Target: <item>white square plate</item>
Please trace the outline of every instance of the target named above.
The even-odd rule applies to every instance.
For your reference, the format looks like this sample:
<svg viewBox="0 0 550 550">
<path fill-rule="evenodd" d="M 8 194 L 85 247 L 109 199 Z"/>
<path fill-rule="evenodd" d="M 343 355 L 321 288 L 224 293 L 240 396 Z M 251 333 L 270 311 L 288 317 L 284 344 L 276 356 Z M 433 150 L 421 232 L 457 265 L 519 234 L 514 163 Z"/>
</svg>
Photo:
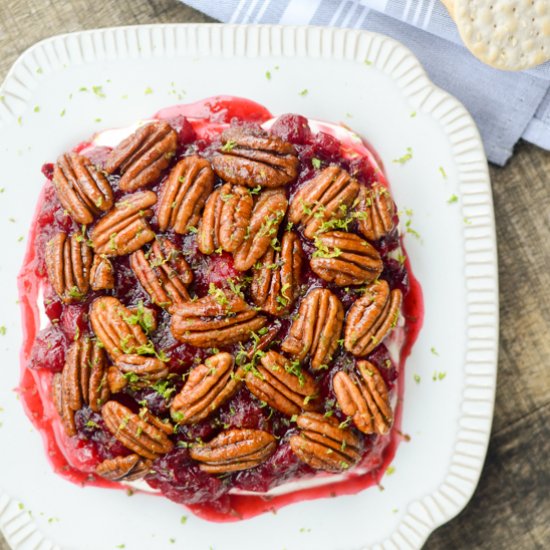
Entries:
<svg viewBox="0 0 550 550">
<path fill-rule="evenodd" d="M 399 43 L 378 34 L 348 30 L 267 26 L 157 25 L 96 30 L 51 38 L 32 47 L 18 59 L 0 90 L 0 197 L 1 260 L 0 265 L 0 324 L 8 328 L 0 340 L 0 526 L 13 548 L 109 549 L 124 544 L 126 549 L 169 548 L 237 550 L 336 550 L 420 547 L 432 530 L 457 514 L 472 495 L 481 470 L 490 433 L 496 377 L 498 306 L 496 249 L 491 191 L 485 157 L 476 127 L 464 107 L 429 81 L 415 57 Z M 365 137 L 381 155 L 399 208 L 413 210 L 411 225 L 420 235 L 405 234 L 408 253 L 424 292 L 426 322 L 407 364 L 403 427 L 412 440 L 399 446 L 393 465 L 396 473 L 383 479 L 384 491 L 375 487 L 355 495 L 298 503 L 271 514 L 236 523 L 209 523 L 192 516 L 182 525 L 185 509 L 165 499 L 73 485 L 52 473 L 39 437 L 26 418 L 14 390 L 18 383 L 21 333 L 16 281 L 26 245 L 18 238 L 27 234 L 42 182 L 40 166 L 100 128 L 125 126 L 172 103 L 193 101 L 216 94 L 244 96 L 266 105 L 274 114 L 297 112 L 313 118 L 345 122 Z M 413 159 L 403 164 L 393 162 L 411 147 Z M 101 86 L 101 93 L 93 93 L 93 86 Z M 456 193 L 459 202 L 447 202 Z"/>
</svg>

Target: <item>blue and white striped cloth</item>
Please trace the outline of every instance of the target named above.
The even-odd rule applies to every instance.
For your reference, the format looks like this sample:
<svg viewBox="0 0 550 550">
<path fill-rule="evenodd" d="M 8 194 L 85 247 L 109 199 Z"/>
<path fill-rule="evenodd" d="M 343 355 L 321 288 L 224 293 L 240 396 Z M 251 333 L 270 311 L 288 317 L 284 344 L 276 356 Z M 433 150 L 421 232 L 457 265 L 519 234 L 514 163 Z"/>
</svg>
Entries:
<svg viewBox="0 0 550 550">
<path fill-rule="evenodd" d="M 461 100 L 478 124 L 489 160 L 503 166 L 512 154 L 515 143 L 522 138 L 550 151 L 550 63 L 522 72 L 510 72 L 494 69 L 481 63 L 463 46 L 455 25 L 439 0 L 184 0 L 187 4 L 223 22 L 234 23 L 273 23 L 293 25 L 316 25 L 366 29 L 382 33 L 400 41 L 415 53 L 434 82 Z"/>
</svg>

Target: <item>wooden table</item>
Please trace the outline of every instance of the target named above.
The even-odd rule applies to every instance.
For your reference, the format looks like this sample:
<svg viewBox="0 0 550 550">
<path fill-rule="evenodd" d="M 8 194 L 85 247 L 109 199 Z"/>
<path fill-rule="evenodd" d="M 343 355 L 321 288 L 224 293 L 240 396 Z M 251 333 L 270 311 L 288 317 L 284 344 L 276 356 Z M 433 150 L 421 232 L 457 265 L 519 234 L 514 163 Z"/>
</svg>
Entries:
<svg viewBox="0 0 550 550">
<path fill-rule="evenodd" d="M 436 531 L 427 542 L 426 549 L 518 549 L 550 548 L 550 350 L 550 154 L 522 142 L 506 168 L 491 167 L 499 246 L 501 321 L 499 376 L 493 431 L 485 467 L 477 490 L 471 502 L 458 517 Z M 0 80 L 20 53 L 38 40 L 59 33 L 106 26 L 175 22 L 208 22 L 209 18 L 175 0 L 73 0 L 66 2 L 51 0 L 0 0 Z M 0 550 L 9 548 L 0 537 Z"/>
</svg>

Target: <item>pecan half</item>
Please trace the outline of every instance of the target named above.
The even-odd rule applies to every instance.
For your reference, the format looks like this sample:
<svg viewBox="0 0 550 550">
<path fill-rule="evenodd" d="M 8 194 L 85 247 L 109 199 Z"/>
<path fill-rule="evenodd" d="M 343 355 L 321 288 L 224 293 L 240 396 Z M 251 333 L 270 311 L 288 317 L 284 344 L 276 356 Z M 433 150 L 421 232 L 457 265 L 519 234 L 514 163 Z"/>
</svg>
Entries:
<svg viewBox="0 0 550 550">
<path fill-rule="evenodd" d="M 361 456 L 360 450 L 361 446 L 359 438 L 348 429 L 341 427 L 336 419 L 330 418 L 318 413 L 307 412 L 300 415 L 297 420 L 297 426 L 301 430 L 299 434 L 291 436 L 289 442 L 292 449 L 299 459 L 311 466 L 312 468 L 336 472 L 346 470 L 358 462 Z"/>
<path fill-rule="evenodd" d="M 313 254 L 310 263 L 312 271 L 323 279 L 340 286 L 357 285 L 369 283 L 377 279 L 382 272 L 384 264 L 377 250 L 364 239 L 354 234 L 341 231 L 331 231 L 320 235 L 315 238 L 315 242 L 317 249 Z"/>
<path fill-rule="evenodd" d="M 388 283 L 383 279 L 367 287 L 364 295 L 354 303 L 348 311 L 344 333 L 344 345 L 346 350 L 357 356 L 363 356 L 374 350 L 397 323 L 403 295 L 399 289 L 390 290 Z"/>
<path fill-rule="evenodd" d="M 358 221 L 358 229 L 369 241 L 377 241 L 391 232 L 395 226 L 395 205 L 387 188 L 381 184 L 376 183 L 369 189 L 362 187 L 359 196 L 360 199 L 358 208 L 359 212 Z"/>
<path fill-rule="evenodd" d="M 206 444 L 193 446 L 190 450 L 191 458 L 201 463 L 199 468 L 207 473 L 216 474 L 244 470 L 256 467 L 267 459 L 274 451 L 276 447 L 275 437 L 271 434 L 262 430 L 244 429 L 231 429 L 223 432 Z"/>
<path fill-rule="evenodd" d="M 263 327 L 267 321 L 266 317 L 261 316 L 240 297 L 232 293 L 218 289 L 215 293 L 197 300 L 178 305 L 174 310 L 171 322 L 171 331 L 174 337 L 181 342 L 203 348 L 229 345 L 248 340 L 251 336 L 251 331 L 256 331 Z"/>
<path fill-rule="evenodd" d="M 111 399 L 102 408 L 102 415 L 108 429 L 115 438 L 127 448 L 142 457 L 153 460 L 173 449 L 173 444 L 168 436 L 173 430 L 171 425 L 167 424 L 147 413 L 139 416 L 123 405 Z"/>
<path fill-rule="evenodd" d="M 64 303 L 70 303 L 82 300 L 88 292 L 90 287 L 90 271 L 93 259 L 93 253 L 91 249 L 78 233 L 70 236 L 60 231 L 47 243 L 45 254 L 45 261 L 49 279 L 54 289 Z"/>
<path fill-rule="evenodd" d="M 153 243 L 148 255 L 141 249 L 130 255 L 130 265 L 141 285 L 151 297 L 153 303 L 171 312 L 174 306 L 185 302 L 190 299 L 186 286 L 192 281 L 192 272 L 189 266 L 174 244 L 166 238 L 160 238 Z"/>
<path fill-rule="evenodd" d="M 157 198 L 155 193 L 150 191 L 144 191 L 125 196 L 115 204 L 114 208 L 97 223 L 90 233 L 94 248 L 96 253 L 113 256 L 129 254 L 140 248 L 148 242 L 154 239 L 155 235 L 146 220 L 154 215 L 150 207 L 156 203 Z"/>
<path fill-rule="evenodd" d="M 76 153 L 67 153 L 59 157 L 55 166 L 52 182 L 59 200 L 74 221 L 80 224 L 91 224 L 99 213 L 109 211 L 113 204 L 113 193 L 110 185 L 103 173 L 94 166 L 88 158 Z"/>
<path fill-rule="evenodd" d="M 126 456 L 120 456 L 110 459 L 106 459 L 97 466 L 95 470 L 97 474 L 106 479 L 113 481 L 134 481 L 142 478 L 147 474 L 150 469 L 152 464 L 151 460 L 145 459 L 136 454 L 131 454 Z"/>
<path fill-rule="evenodd" d="M 309 353 L 311 359 L 311 366 L 314 370 L 327 367 L 338 345 L 344 317 L 344 312 L 342 304 L 338 298 L 328 289 L 316 288 L 309 292 L 300 304 L 297 318 L 293 322 L 287 336 L 281 345 L 281 349 L 294 356 L 301 363 Z"/>
<path fill-rule="evenodd" d="M 359 184 L 345 169 L 333 165 L 326 168 L 302 186 L 292 199 L 289 209 L 289 220 L 304 227 L 304 235 L 312 240 L 315 235 L 323 230 L 323 225 L 346 217 L 349 209 L 359 193 Z"/>
<path fill-rule="evenodd" d="M 147 344 L 147 338 L 144 331 L 138 323 L 133 321 L 133 317 L 132 312 L 121 303 L 117 298 L 105 296 L 95 299 L 90 308 L 90 321 L 94 332 L 99 340 L 103 345 L 110 356 L 115 360 L 125 353 L 135 353 L 138 348 Z"/>
<path fill-rule="evenodd" d="M 344 414 L 352 418 L 355 425 L 360 431 L 366 434 L 376 433 L 381 434 L 388 433 L 392 423 L 393 413 L 390 404 L 386 385 L 377 368 L 370 362 L 364 360 L 358 361 L 357 366 L 360 376 L 354 373 L 348 374 L 342 371 L 337 372 L 333 379 L 333 388 L 339 405 Z"/>
<path fill-rule="evenodd" d="M 261 267 L 255 269 L 251 289 L 251 293 L 254 303 L 264 311 L 275 316 L 287 315 L 292 307 L 297 296 L 301 275 L 303 256 L 302 246 L 296 232 L 285 232 L 281 240 L 281 251 L 276 251 L 270 246 L 260 261 Z"/>
<path fill-rule="evenodd" d="M 210 195 L 205 207 L 203 216 L 199 225 L 198 236 L 198 249 L 205 254 L 211 254 L 220 247 L 229 252 L 234 252 L 244 241 L 251 218 L 254 201 L 248 189 L 238 185 L 224 184 Z"/>
<path fill-rule="evenodd" d="M 90 283 L 92 290 L 97 291 L 102 290 L 113 289 L 115 285 L 114 269 L 109 259 L 98 254 L 95 254 L 90 273 Z"/>
<path fill-rule="evenodd" d="M 222 352 L 207 358 L 205 362 L 191 369 L 187 380 L 181 391 L 174 399 L 171 405 L 171 414 L 173 419 L 182 424 L 194 424 L 207 417 L 231 397 L 240 388 L 242 378 L 233 371 L 234 361 L 232 354 Z"/>
<path fill-rule="evenodd" d="M 207 159 L 194 155 L 181 159 L 172 170 L 160 193 L 157 213 L 159 229 L 164 232 L 172 228 L 176 233 L 183 234 L 188 232 L 190 227 L 197 227 L 205 203 L 213 188 L 214 182 L 214 173 Z"/>
<path fill-rule="evenodd" d="M 115 147 L 108 156 L 104 169 L 111 174 L 118 170 L 122 175 L 119 182 L 120 189 L 124 191 L 133 191 L 153 183 L 158 180 L 162 173 L 169 165 L 176 152 L 177 144 L 177 134 L 166 121 L 156 121 L 141 127 Z"/>
<path fill-rule="evenodd" d="M 220 152 L 212 160 L 213 169 L 220 178 L 228 182 L 253 187 L 259 186 L 272 188 L 283 186 L 295 180 L 298 174 L 299 159 L 293 146 L 279 137 L 270 135 L 262 131 L 251 131 L 240 128 L 230 128 L 222 134 L 222 146 Z"/>
<path fill-rule="evenodd" d="M 54 400 L 66 431 L 71 436 L 76 434 L 74 414 L 86 404 L 94 411 L 98 412 L 109 397 L 109 390 L 106 378 L 107 359 L 103 350 L 98 343 L 82 336 L 72 344 L 66 354 L 64 367 L 62 373 L 54 381 Z"/>
<path fill-rule="evenodd" d="M 121 391 L 129 382 L 132 387 L 139 388 L 147 387 L 167 377 L 170 371 L 165 362 L 155 357 L 150 357 L 134 354 L 124 354 L 117 357 L 115 362 L 115 366 L 110 368 L 108 372 L 108 377 L 109 387 L 113 386 L 117 391 Z M 122 376 L 122 380 L 118 377 L 118 373 Z M 114 373 L 115 369 L 119 372 Z"/>
<path fill-rule="evenodd" d="M 319 406 L 319 391 L 314 379 L 306 371 L 302 371 L 299 365 L 293 364 L 284 356 L 274 351 L 270 350 L 263 355 L 255 372 L 251 370 L 247 374 L 245 380 L 246 385 L 250 392 L 273 408 L 288 416 L 298 414 L 303 410 L 307 411 L 318 410 Z"/>
<path fill-rule="evenodd" d="M 252 212 L 251 218 L 247 230 L 247 235 L 243 242 L 233 254 L 234 260 L 234 267 L 240 271 L 245 271 L 251 268 L 264 254 L 270 246 L 276 245 L 279 226 L 285 215 L 288 204 L 285 194 L 279 190 L 266 190 L 260 194 Z"/>
</svg>

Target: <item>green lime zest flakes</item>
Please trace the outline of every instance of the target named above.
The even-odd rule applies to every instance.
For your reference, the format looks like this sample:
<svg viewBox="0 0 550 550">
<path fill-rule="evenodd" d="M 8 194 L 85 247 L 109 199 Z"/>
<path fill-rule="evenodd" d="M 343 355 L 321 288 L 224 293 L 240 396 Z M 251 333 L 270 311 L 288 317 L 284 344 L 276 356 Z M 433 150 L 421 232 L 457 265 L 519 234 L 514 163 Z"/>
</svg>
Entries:
<svg viewBox="0 0 550 550">
<path fill-rule="evenodd" d="M 415 118 L 417 116 L 417 112 L 416 111 L 412 111 L 409 116 L 411 117 L 409 118 Z"/>
<path fill-rule="evenodd" d="M 265 72 L 265 76 L 267 80 L 271 80 L 271 73 L 269 70 Z"/>
<path fill-rule="evenodd" d="M 19 510 L 24 510 L 25 506 L 22 502 L 19 502 L 18 505 Z"/>
<path fill-rule="evenodd" d="M 144 330 L 146 334 L 150 333 L 155 327 L 155 320 L 153 312 L 147 308 L 145 308 L 142 301 L 140 300 L 137 305 L 134 309 L 134 314 L 124 317 L 124 319 L 128 324 L 133 325 L 138 325 Z"/>
<path fill-rule="evenodd" d="M 411 160 L 413 156 L 413 152 L 411 147 L 407 147 L 406 152 L 405 154 L 398 158 L 393 160 L 393 163 L 402 164 L 402 165 L 406 163 L 410 160 Z"/>
<path fill-rule="evenodd" d="M 309 92 L 307 88 L 305 88 L 299 92 L 299 95 L 304 97 L 308 95 Z"/>
<path fill-rule="evenodd" d="M 433 376 L 432 374 L 432 379 L 434 382 L 437 381 L 441 381 L 445 378 L 447 373 L 445 372 L 440 372 L 434 371 Z"/>
<path fill-rule="evenodd" d="M 96 117 L 94 120 L 94 122 L 98 123 L 102 121 L 103 120 L 99 117 Z"/>
<path fill-rule="evenodd" d="M 92 420 L 88 420 L 85 425 L 86 429 L 87 428 L 97 429 L 100 428 L 99 424 Z"/>
<path fill-rule="evenodd" d="M 444 170 L 443 166 L 439 166 L 438 170 L 444 179 L 447 179 L 447 175 L 445 169 Z"/>
<path fill-rule="evenodd" d="M 145 96 L 146 95 L 150 95 L 153 94 L 153 89 L 151 87 L 147 87 L 144 91 Z"/>
<path fill-rule="evenodd" d="M 17 242 L 22 242 L 24 240 L 24 236 L 19 236 L 17 240 Z"/>
<path fill-rule="evenodd" d="M 431 353 L 436 356 L 439 356 L 439 354 L 435 347 L 432 346 L 430 350 Z"/>
<path fill-rule="evenodd" d="M 237 144 L 237 142 L 233 140 L 229 140 L 221 147 L 221 151 L 224 152 L 228 152 L 232 151 Z"/>
<path fill-rule="evenodd" d="M 389 476 L 395 473 L 395 467 L 390 465 L 387 469 L 385 473 L 388 477 Z"/>
<path fill-rule="evenodd" d="M 3 187 L 1 187 L 0 190 L 0 194 L 3 194 L 5 192 L 5 188 Z"/>
<path fill-rule="evenodd" d="M 169 543 L 174 544 L 175 544 L 176 540 L 176 539 L 172 537 L 173 538 L 169 538 Z"/>
<path fill-rule="evenodd" d="M 471 225 L 472 223 L 472 222 L 468 217 L 464 217 L 464 220 L 463 220 L 466 225 Z"/>
<path fill-rule="evenodd" d="M 104 93 L 101 85 L 94 85 L 96 86 L 92 86 L 92 91 L 96 96 L 100 98 L 104 98 L 106 97 L 105 93 Z"/>
<path fill-rule="evenodd" d="M 302 533 L 307 533 L 311 532 L 311 528 L 307 528 L 303 527 L 299 529 L 299 532 Z"/>
<path fill-rule="evenodd" d="M 184 515 L 182 516 L 181 516 L 180 520 L 180 524 L 185 525 L 187 523 L 188 519 L 188 517 Z"/>
<path fill-rule="evenodd" d="M 312 166 L 316 169 L 320 169 L 321 165 L 321 160 L 317 158 L 313 157 L 311 161 L 312 162 Z"/>
<path fill-rule="evenodd" d="M 66 113 L 66 109 L 64 107 L 60 112 L 59 116 L 62 117 L 64 117 Z"/>
<path fill-rule="evenodd" d="M 320 238 L 316 236 L 314 239 L 314 244 L 316 248 L 312 255 L 313 258 L 322 258 L 329 259 L 338 257 L 342 254 L 342 250 L 337 247 L 333 247 L 329 248 L 328 246 L 324 244 Z"/>
<path fill-rule="evenodd" d="M 34 110 L 33 108 L 33 112 L 37 113 L 40 112 L 40 107 L 39 105 L 35 105 Z"/>
<path fill-rule="evenodd" d="M 364 64 L 368 66 L 371 66 L 373 64 L 372 61 L 371 61 L 367 58 L 364 59 Z"/>
<path fill-rule="evenodd" d="M 5 325 L 1 325 L 3 326 L 0 326 L 0 335 L 5 336 L 7 332 L 7 329 Z"/>
<path fill-rule="evenodd" d="M 22 116 L 18 116 L 17 120 L 17 124 L 20 126 L 22 126 L 22 120 L 23 122 Z"/>
<path fill-rule="evenodd" d="M 126 546 L 123 542 L 122 544 L 117 545 L 114 547 L 118 549 L 122 549 L 126 548 Z"/>
<path fill-rule="evenodd" d="M 393 508 L 392 511 L 392 513 L 398 513 L 399 511 L 399 509 L 397 508 Z"/>
<path fill-rule="evenodd" d="M 421 382 L 421 378 L 420 375 L 416 374 L 414 374 L 413 377 L 414 381 L 418 384 Z"/>
<path fill-rule="evenodd" d="M 455 194 L 454 194 L 450 196 L 450 197 L 447 201 L 448 205 L 449 204 L 457 203 L 458 201 L 458 196 Z"/>
<path fill-rule="evenodd" d="M 41 67 L 37 67 L 36 72 L 37 74 L 41 74 L 43 73 L 43 69 Z"/>
</svg>

